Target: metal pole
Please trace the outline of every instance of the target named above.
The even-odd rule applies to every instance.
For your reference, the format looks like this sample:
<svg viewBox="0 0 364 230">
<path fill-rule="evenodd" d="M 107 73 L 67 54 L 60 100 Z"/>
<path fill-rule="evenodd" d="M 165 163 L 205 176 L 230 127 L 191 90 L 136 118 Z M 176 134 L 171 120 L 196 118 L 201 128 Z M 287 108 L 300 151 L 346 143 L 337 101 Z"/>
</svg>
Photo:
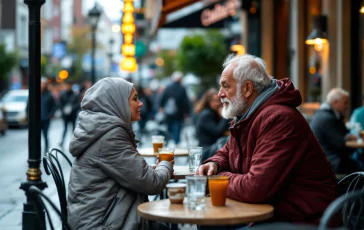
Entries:
<svg viewBox="0 0 364 230">
<path fill-rule="evenodd" d="M 91 66 L 91 80 L 93 84 L 96 82 L 95 73 L 95 56 L 96 40 L 96 28 L 92 28 L 92 53 L 91 57 L 92 55 Z"/>
<path fill-rule="evenodd" d="M 33 204 L 37 203 L 36 198 L 29 193 L 28 190 L 31 185 L 35 185 L 42 190 L 47 186 L 45 182 L 41 180 L 41 172 L 40 168 L 41 156 L 41 130 L 40 115 L 41 107 L 40 109 L 41 94 L 40 90 L 41 60 L 40 11 L 41 6 L 45 3 L 45 0 L 24 0 L 24 3 L 28 5 L 29 11 L 29 52 L 29 99 L 28 106 L 29 120 L 28 143 L 28 162 L 27 181 L 22 183 L 21 184 L 20 189 L 24 190 L 26 195 L 26 202 L 23 206 L 23 211 L 22 222 L 23 230 L 32 230 L 41 229 L 41 225 L 45 226 L 45 222 L 44 215 L 38 220 Z"/>
</svg>

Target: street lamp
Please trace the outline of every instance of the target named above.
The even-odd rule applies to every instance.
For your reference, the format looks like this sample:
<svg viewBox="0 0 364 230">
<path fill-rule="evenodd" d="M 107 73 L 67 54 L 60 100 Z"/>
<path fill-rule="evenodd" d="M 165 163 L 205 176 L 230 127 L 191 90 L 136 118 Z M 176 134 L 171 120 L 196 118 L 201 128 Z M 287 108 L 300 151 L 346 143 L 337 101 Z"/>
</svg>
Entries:
<svg viewBox="0 0 364 230">
<path fill-rule="evenodd" d="M 96 40 L 96 32 L 97 26 L 101 13 L 96 3 L 95 3 L 94 7 L 88 12 L 88 17 L 92 32 L 92 49 L 91 72 L 91 80 L 93 84 L 96 82 L 95 77 L 95 58 Z"/>
<path fill-rule="evenodd" d="M 40 82 L 41 70 L 41 48 L 40 17 L 40 11 L 41 7 L 45 2 L 45 0 L 24 0 L 24 4 L 28 5 L 29 17 L 29 22 L 28 26 L 29 30 L 28 42 L 29 46 L 28 56 L 29 66 L 29 99 L 28 106 L 29 118 L 28 141 L 28 171 L 26 172 L 27 180 L 21 183 L 20 188 L 25 191 L 26 197 L 26 201 L 23 205 L 22 222 L 22 230 L 33 230 L 45 228 L 45 218 L 44 214 L 37 217 L 37 214 L 33 204 L 37 204 L 37 198 L 29 193 L 29 187 L 33 185 L 42 190 L 47 187 L 47 184 L 41 180 L 41 172 L 40 168 L 41 156 L 41 106 L 40 108 L 41 100 Z"/>
</svg>

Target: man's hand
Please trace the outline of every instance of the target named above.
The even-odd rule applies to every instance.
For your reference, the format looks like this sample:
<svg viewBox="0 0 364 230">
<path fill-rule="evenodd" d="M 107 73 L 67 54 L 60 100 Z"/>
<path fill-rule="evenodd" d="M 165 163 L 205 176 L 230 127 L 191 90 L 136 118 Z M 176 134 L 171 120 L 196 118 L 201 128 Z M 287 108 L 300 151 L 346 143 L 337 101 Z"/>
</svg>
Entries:
<svg viewBox="0 0 364 230">
<path fill-rule="evenodd" d="M 357 137 L 356 136 L 351 134 L 347 134 L 345 137 L 345 140 L 349 141 L 353 141 L 357 140 Z"/>
<path fill-rule="evenodd" d="M 212 162 L 208 162 L 208 163 L 201 165 L 199 167 L 196 172 L 196 175 L 205 175 L 209 176 L 214 175 L 217 173 L 217 166 L 216 164 Z"/>
</svg>

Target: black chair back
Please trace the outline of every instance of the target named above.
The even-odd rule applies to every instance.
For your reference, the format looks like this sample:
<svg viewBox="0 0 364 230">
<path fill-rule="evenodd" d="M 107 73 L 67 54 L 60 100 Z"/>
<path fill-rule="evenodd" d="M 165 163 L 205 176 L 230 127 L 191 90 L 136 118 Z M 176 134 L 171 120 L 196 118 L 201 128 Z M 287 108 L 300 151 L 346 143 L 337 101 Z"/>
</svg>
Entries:
<svg viewBox="0 0 364 230">
<path fill-rule="evenodd" d="M 57 189 L 59 200 L 62 215 L 63 215 L 66 220 L 67 220 L 67 201 L 66 188 L 64 176 L 61 164 L 58 157 L 60 155 L 65 159 L 72 168 L 72 164 L 68 157 L 60 150 L 55 148 L 52 148 L 48 154 L 47 152 L 43 158 L 43 163 L 44 169 L 47 175 L 52 175 L 54 181 Z M 65 226 L 63 226 L 63 229 L 65 229 Z"/>
<path fill-rule="evenodd" d="M 356 172 L 346 176 L 338 182 L 339 187 L 342 191 L 344 193 L 353 192 L 351 191 L 359 190 L 364 191 L 364 172 Z"/>
<path fill-rule="evenodd" d="M 50 199 L 50 198 L 43 193 L 40 189 L 35 186 L 30 186 L 29 188 L 29 192 L 36 197 L 36 203 L 33 203 L 34 208 L 35 208 L 38 221 L 40 221 L 39 224 L 41 226 L 41 230 L 46 230 L 46 221 L 43 215 L 45 210 L 45 215 L 50 226 L 51 230 L 55 230 L 54 225 L 51 218 L 50 219 L 50 214 L 48 209 L 44 202 L 44 200 L 49 204 L 59 217 L 60 218 L 62 222 L 62 226 L 64 230 L 69 230 L 71 229 L 67 223 L 67 219 L 63 216 L 61 212 L 57 207 Z"/>
<path fill-rule="evenodd" d="M 324 213 L 320 221 L 319 230 L 325 230 L 329 229 L 328 225 L 331 219 L 333 219 L 340 210 L 342 210 L 343 220 L 344 227 L 351 230 L 358 230 L 364 228 L 364 222 L 363 218 L 364 214 L 364 191 L 360 190 L 359 191 L 355 191 L 342 195 L 330 204 Z"/>
</svg>

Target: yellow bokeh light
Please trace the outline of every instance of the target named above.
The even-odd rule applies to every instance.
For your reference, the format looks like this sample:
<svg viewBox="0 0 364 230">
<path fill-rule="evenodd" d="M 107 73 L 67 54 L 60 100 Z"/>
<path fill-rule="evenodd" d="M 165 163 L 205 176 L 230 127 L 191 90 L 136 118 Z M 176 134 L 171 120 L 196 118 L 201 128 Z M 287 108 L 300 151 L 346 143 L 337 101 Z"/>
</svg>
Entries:
<svg viewBox="0 0 364 230">
<path fill-rule="evenodd" d="M 236 45 L 232 45 L 231 47 L 231 51 L 233 51 L 237 53 L 237 55 L 241 55 L 245 54 L 245 47 L 243 45 L 237 44 Z"/>
<path fill-rule="evenodd" d="M 115 25 L 112 26 L 112 32 L 116 33 L 120 32 L 121 28 L 120 25 L 115 24 Z"/>
<path fill-rule="evenodd" d="M 64 79 L 68 78 L 68 74 L 69 75 L 67 71 L 65 70 L 63 70 L 59 72 L 59 75 L 60 79 L 64 80 Z"/>
<path fill-rule="evenodd" d="M 157 66 L 163 66 L 164 64 L 164 60 L 161 58 L 157 58 L 155 62 Z"/>
<path fill-rule="evenodd" d="M 360 9 L 360 13 L 364 14 L 364 7 L 363 5 Z"/>
<path fill-rule="evenodd" d="M 134 56 L 135 54 L 135 45 L 133 44 L 123 44 L 122 47 L 122 54 L 125 56 Z"/>
<path fill-rule="evenodd" d="M 308 45 L 313 45 L 318 44 L 316 45 L 323 44 L 327 43 L 327 39 L 321 38 L 317 38 L 313 39 L 309 39 L 304 42 Z"/>
<path fill-rule="evenodd" d="M 133 34 L 135 32 L 136 28 L 134 24 L 123 24 L 122 27 L 122 33 L 127 34 Z"/>
<path fill-rule="evenodd" d="M 125 34 L 124 37 L 124 44 L 131 44 L 133 40 L 133 35 L 131 34 Z"/>
<path fill-rule="evenodd" d="M 316 72 L 316 68 L 314 67 L 310 67 L 309 70 L 310 74 L 315 74 Z"/>
<path fill-rule="evenodd" d="M 133 13 L 134 11 L 134 7 L 132 2 L 126 2 L 124 3 L 123 12 L 128 12 Z"/>
<path fill-rule="evenodd" d="M 123 70 L 132 72 L 136 71 L 137 67 L 136 59 L 133 57 L 127 57 L 123 59 L 122 60 L 120 64 L 120 68 Z"/>
<path fill-rule="evenodd" d="M 134 23 L 134 18 L 132 13 L 128 12 L 126 12 L 125 14 L 124 12 L 123 20 L 122 18 L 123 23 L 129 24 Z"/>
</svg>

